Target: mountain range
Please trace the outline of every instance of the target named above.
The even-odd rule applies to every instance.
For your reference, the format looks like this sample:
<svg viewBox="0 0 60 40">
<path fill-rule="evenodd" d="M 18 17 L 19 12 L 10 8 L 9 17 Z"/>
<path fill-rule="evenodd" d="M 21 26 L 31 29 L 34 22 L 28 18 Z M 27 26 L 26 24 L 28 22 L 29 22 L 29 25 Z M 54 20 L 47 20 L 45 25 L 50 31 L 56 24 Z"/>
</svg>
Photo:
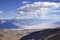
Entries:
<svg viewBox="0 0 60 40">
<path fill-rule="evenodd" d="M 50 23 L 54 20 L 49 20 L 37 19 L 0 19 L 0 28 L 5 28 L 9 29 L 18 28 L 22 28 L 23 29 L 25 25 L 29 26 L 34 25 L 36 25 L 44 23 Z M 53 22 L 53 24 L 58 25 L 60 25 L 60 22 Z"/>
</svg>

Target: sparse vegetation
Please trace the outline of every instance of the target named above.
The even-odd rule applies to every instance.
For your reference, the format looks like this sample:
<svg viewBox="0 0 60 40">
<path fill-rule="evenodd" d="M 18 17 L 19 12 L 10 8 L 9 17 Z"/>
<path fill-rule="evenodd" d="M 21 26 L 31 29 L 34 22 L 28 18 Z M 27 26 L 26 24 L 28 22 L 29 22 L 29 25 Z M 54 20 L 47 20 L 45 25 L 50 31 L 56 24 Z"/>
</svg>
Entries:
<svg viewBox="0 0 60 40">
<path fill-rule="evenodd" d="M 14 30 L 4 29 L 0 29 L 0 40 L 20 40 L 20 38 L 21 38 L 26 35 L 27 35 L 26 32 L 19 30 Z"/>
</svg>

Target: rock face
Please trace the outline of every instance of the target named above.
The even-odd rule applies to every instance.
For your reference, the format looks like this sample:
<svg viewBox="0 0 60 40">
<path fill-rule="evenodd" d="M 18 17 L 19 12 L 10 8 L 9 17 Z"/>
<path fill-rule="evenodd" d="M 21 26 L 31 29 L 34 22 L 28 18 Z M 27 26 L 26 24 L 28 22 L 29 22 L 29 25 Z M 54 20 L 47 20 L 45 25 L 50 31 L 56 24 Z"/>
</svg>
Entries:
<svg viewBox="0 0 60 40">
<path fill-rule="evenodd" d="M 56 28 L 52 29 L 47 29 L 35 32 L 32 33 L 28 35 L 21 38 L 20 40 L 60 40 L 60 33 L 59 35 L 60 31 L 60 28 Z"/>
</svg>

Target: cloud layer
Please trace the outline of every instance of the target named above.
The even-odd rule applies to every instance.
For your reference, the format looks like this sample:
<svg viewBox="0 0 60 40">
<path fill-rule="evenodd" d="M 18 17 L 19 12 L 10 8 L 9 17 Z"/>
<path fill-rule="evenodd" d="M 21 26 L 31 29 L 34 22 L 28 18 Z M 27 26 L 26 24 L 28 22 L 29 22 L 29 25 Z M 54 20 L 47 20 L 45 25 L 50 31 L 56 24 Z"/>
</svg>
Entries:
<svg viewBox="0 0 60 40">
<path fill-rule="evenodd" d="M 41 24 L 29 26 L 24 26 L 24 29 L 43 29 L 54 28 L 59 27 L 60 25 L 56 25 L 51 23 L 43 23 Z"/>
<path fill-rule="evenodd" d="M 15 16 L 16 19 L 42 19 L 45 20 L 46 18 L 47 20 L 54 20 L 54 22 L 51 22 L 51 23 L 48 22 L 48 23 L 45 22 L 45 23 L 44 22 L 40 24 L 37 24 L 37 25 L 30 25 L 29 27 L 28 25 L 24 25 L 24 29 L 32 29 L 33 28 L 33 29 L 41 29 L 42 28 L 42 29 L 45 29 L 45 28 L 55 28 L 55 27 L 59 27 L 60 25 L 53 24 L 54 22 L 60 21 L 60 14 L 59 13 L 60 13 L 60 9 L 59 8 L 60 8 L 60 3 L 55 3 L 55 2 L 34 2 L 30 4 L 26 4 L 24 6 L 21 6 L 21 7 L 17 8 L 17 12 L 20 13 Z M 59 10 L 58 10 L 59 9 Z"/>
<path fill-rule="evenodd" d="M 25 1 L 23 1 L 22 4 L 27 4 L 31 2 Z"/>
<path fill-rule="evenodd" d="M 52 17 L 55 19 L 55 16 L 58 18 L 59 16 L 58 15 L 52 15 L 52 14 L 50 15 L 50 13 L 54 12 L 57 13 L 57 12 L 60 12 L 60 10 L 56 10 L 56 9 L 60 8 L 60 3 L 55 3 L 55 2 L 35 2 L 31 4 L 27 4 L 25 6 L 22 6 L 20 8 L 17 8 L 17 10 L 19 14 L 18 15 L 16 15 L 16 19 L 31 19 L 31 18 L 34 19 L 34 18 L 38 18 L 41 19 L 42 18 L 42 19 L 46 19 L 46 18 L 49 19 L 49 18 L 52 19 Z M 51 16 L 52 16 L 52 17 Z"/>
</svg>

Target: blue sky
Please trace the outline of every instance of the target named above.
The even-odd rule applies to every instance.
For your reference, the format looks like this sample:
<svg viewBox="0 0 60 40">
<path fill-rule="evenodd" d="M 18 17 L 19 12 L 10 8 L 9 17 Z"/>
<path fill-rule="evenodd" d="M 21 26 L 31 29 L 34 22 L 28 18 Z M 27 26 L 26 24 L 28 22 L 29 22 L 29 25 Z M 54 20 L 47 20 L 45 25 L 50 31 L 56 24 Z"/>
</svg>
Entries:
<svg viewBox="0 0 60 40">
<path fill-rule="evenodd" d="M 33 2 L 40 1 L 38 0 L 0 0 L 0 6 L 1 4 L 0 9 L 1 10 L 7 11 L 10 10 L 16 10 L 16 8 L 22 6 L 22 2 L 24 1 Z M 46 1 L 51 2 L 59 2 L 60 0 L 39 0 L 44 2 Z"/>
<path fill-rule="evenodd" d="M 60 0 L 4 0 L 0 0 L 0 18 L 2 19 L 6 19 L 11 18 L 9 19 L 16 17 L 14 16 L 18 14 L 19 13 L 15 10 L 18 10 L 16 9 L 22 6 L 26 6 L 28 4 L 33 4 L 35 2 L 52 2 L 59 3 L 60 1 Z M 24 1 L 25 1 L 27 3 L 23 4 Z M 60 11 L 60 8 L 56 8 L 59 9 Z M 58 15 L 59 15 L 59 14 L 58 13 Z"/>
<path fill-rule="evenodd" d="M 57 24 L 60 24 L 60 0 L 0 0 L 0 19 L 36 19 L 36 21 L 33 22 L 31 21 L 31 24 L 33 24 L 33 23 L 39 23 L 39 21 L 41 22 L 43 20 L 43 22 L 41 24 L 37 24 L 33 26 L 31 25 L 30 28 L 33 28 L 36 27 L 37 28 L 36 26 L 38 26 L 39 29 L 39 26 L 45 27 L 45 26 L 49 26 L 50 25 L 51 28 L 52 26 L 60 26 L 60 25 L 57 25 Z M 27 28 L 28 26 L 27 24 L 25 25 L 24 26 Z M 14 23 L 15 25 L 19 25 L 20 26 L 19 23 L 18 24 Z M 38 22 L 37 20 L 39 20 Z M 29 20 L 28 23 L 29 23 Z M 41 20 L 41 19 L 43 19 Z M 24 24 L 24 22 L 23 23 Z M 52 25 L 53 24 L 53 25 Z M 27 25 L 27 26 L 26 25 Z"/>
</svg>

